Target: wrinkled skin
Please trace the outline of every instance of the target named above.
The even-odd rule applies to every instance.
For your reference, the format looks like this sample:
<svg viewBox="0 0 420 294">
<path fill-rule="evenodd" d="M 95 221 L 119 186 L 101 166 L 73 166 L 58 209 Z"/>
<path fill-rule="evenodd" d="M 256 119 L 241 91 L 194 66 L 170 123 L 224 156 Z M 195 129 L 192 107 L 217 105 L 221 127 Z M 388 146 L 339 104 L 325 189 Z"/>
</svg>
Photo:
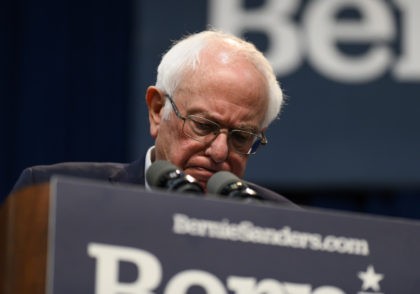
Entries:
<svg viewBox="0 0 420 294">
<path fill-rule="evenodd" d="M 257 71 L 254 65 L 242 57 L 231 55 L 229 46 L 217 46 L 203 52 L 200 65 L 195 71 L 186 73 L 173 96 L 174 100 L 182 115 L 194 114 L 203 116 L 219 124 L 225 129 L 240 128 L 252 129 L 256 132 L 262 132 L 261 125 L 268 105 L 266 83 L 261 73 Z M 231 172 L 241 178 L 245 172 L 248 156 L 239 154 L 229 149 L 227 143 L 227 135 L 223 132 L 216 137 L 211 143 L 206 144 L 193 140 L 182 133 L 182 122 L 172 110 L 168 119 L 163 119 L 163 108 L 166 99 L 165 94 L 152 85 L 147 89 L 146 100 L 149 111 L 150 132 L 155 141 L 155 150 L 151 160 L 168 160 L 198 180 L 204 189 L 208 180 L 214 173 L 222 170 Z"/>
</svg>

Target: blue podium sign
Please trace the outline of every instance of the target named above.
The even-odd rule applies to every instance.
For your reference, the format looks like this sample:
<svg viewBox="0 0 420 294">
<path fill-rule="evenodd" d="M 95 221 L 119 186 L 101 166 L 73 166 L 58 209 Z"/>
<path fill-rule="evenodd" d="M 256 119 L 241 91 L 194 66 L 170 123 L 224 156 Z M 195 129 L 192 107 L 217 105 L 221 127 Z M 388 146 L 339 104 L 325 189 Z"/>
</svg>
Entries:
<svg viewBox="0 0 420 294">
<path fill-rule="evenodd" d="M 100 294 L 123 293 L 149 294 L 154 293 L 176 294 L 201 293 L 222 294 L 226 293 L 247 294 L 255 293 L 292 294 L 370 294 L 420 293 L 420 254 L 418 250 L 420 242 L 420 226 L 417 222 L 303 209 L 289 209 L 266 204 L 250 204 L 210 197 L 152 192 L 131 186 L 117 186 L 103 183 L 63 178 L 57 178 L 52 181 L 48 275 L 48 293 L 96 293 Z"/>
</svg>

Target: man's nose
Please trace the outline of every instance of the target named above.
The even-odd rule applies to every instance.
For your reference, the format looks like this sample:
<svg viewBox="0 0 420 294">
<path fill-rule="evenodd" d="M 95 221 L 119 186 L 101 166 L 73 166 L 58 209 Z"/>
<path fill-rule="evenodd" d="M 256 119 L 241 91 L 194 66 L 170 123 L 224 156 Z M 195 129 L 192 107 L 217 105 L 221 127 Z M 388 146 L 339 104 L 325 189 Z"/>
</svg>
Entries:
<svg viewBox="0 0 420 294">
<path fill-rule="evenodd" d="M 227 158 L 229 153 L 228 138 L 228 134 L 224 132 L 220 132 L 215 138 L 209 145 L 206 150 L 206 154 L 211 157 L 214 162 L 219 163 L 224 162 Z"/>
</svg>

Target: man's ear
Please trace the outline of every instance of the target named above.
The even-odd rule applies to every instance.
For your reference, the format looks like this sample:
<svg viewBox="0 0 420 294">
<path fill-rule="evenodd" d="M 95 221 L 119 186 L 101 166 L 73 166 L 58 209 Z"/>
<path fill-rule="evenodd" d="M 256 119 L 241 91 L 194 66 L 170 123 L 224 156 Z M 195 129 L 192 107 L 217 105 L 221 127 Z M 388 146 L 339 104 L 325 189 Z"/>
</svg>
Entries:
<svg viewBox="0 0 420 294">
<path fill-rule="evenodd" d="M 159 132 L 159 128 L 162 118 L 161 111 L 166 101 L 166 97 L 154 86 L 150 86 L 147 90 L 146 95 L 146 101 L 148 109 L 149 116 L 150 130 L 150 134 L 155 140 Z"/>
</svg>

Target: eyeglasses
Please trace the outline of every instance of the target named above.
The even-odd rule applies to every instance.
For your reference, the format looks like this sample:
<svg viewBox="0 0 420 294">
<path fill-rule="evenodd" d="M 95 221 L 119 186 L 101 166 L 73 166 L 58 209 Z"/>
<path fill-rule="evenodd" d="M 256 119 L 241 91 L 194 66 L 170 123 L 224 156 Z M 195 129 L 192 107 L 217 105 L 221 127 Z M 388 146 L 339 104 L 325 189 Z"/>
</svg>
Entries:
<svg viewBox="0 0 420 294">
<path fill-rule="evenodd" d="M 166 95 L 170 102 L 177 117 L 184 121 L 182 128 L 184 134 L 194 140 L 207 144 L 211 143 L 222 131 L 222 127 L 218 124 L 201 116 L 193 115 L 182 116 L 171 96 Z M 269 142 L 262 131 L 260 135 L 249 131 L 237 129 L 232 129 L 227 131 L 228 141 L 228 145 L 231 150 L 244 155 L 255 154 L 260 145 L 265 145 Z"/>
</svg>

